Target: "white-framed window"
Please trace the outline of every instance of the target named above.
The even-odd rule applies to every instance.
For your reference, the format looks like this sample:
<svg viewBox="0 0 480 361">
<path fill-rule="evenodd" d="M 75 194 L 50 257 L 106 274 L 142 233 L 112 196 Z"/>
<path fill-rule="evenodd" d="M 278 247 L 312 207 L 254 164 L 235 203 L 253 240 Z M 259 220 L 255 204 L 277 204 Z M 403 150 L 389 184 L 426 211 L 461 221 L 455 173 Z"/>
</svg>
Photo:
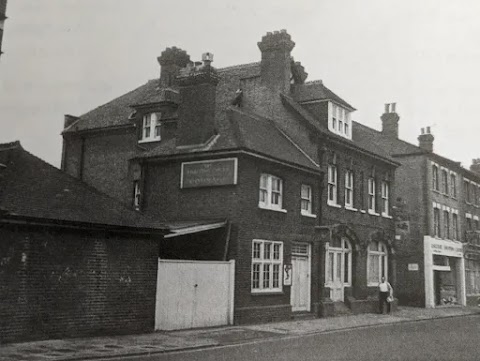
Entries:
<svg viewBox="0 0 480 361">
<path fill-rule="evenodd" d="M 371 212 L 375 213 L 376 211 L 376 188 L 375 179 L 371 176 L 368 180 L 368 208 L 369 212 Z"/>
<path fill-rule="evenodd" d="M 283 183 L 282 179 L 273 175 L 263 173 L 265 174 L 261 174 L 260 180 L 259 191 L 259 207 L 261 208 L 284 211 L 282 207 L 283 193 Z"/>
<path fill-rule="evenodd" d="M 340 247 L 333 247 L 328 245 L 326 248 L 325 276 L 325 286 L 330 287 L 336 283 L 343 282 L 344 286 L 351 286 L 352 282 L 352 247 L 350 243 L 345 237 L 340 240 Z"/>
<path fill-rule="evenodd" d="M 442 169 L 442 187 L 443 187 L 442 191 L 443 193 L 448 195 L 449 191 L 448 178 L 448 173 L 446 169 Z"/>
<path fill-rule="evenodd" d="M 139 210 L 140 209 L 141 199 L 141 192 L 140 185 L 139 181 L 135 181 L 134 184 L 133 205 L 135 210 Z"/>
<path fill-rule="evenodd" d="M 253 239 L 252 244 L 252 261 L 251 284 L 251 289 L 252 293 L 271 292 L 282 292 L 283 260 L 283 242 Z"/>
<path fill-rule="evenodd" d="M 313 199 L 312 188 L 310 185 L 302 184 L 301 187 L 301 214 L 308 215 L 312 215 L 312 207 Z"/>
<path fill-rule="evenodd" d="M 141 142 L 157 141 L 161 141 L 160 122 L 160 117 L 158 113 L 151 113 L 143 115 L 142 125 Z"/>
<path fill-rule="evenodd" d="M 367 256 L 367 286 L 378 286 L 383 276 L 388 281 L 388 253 L 387 248 L 385 244 L 381 242 L 372 242 L 368 245 Z"/>
<path fill-rule="evenodd" d="M 447 209 L 443 211 L 444 215 L 443 219 L 444 223 L 444 238 L 449 239 L 450 239 L 451 235 L 450 230 L 450 213 Z"/>
<path fill-rule="evenodd" d="M 432 164 L 432 186 L 433 190 L 439 191 L 439 180 L 438 167 L 436 164 Z"/>
<path fill-rule="evenodd" d="M 337 204 L 337 168 L 334 164 L 329 164 L 328 167 L 328 204 L 338 205 Z"/>
<path fill-rule="evenodd" d="M 456 198 L 457 196 L 457 189 L 456 178 L 456 174 L 452 172 L 450 175 L 450 193 L 451 197 Z"/>
<path fill-rule="evenodd" d="M 387 218 L 390 214 L 389 213 L 389 204 L 390 190 L 390 186 L 388 182 L 386 181 L 382 181 L 381 189 L 382 199 L 382 216 L 386 216 Z"/>
<path fill-rule="evenodd" d="M 472 203 L 471 200 L 470 183 L 468 180 L 464 180 L 464 196 L 467 203 Z"/>
<path fill-rule="evenodd" d="M 433 212 L 433 221 L 434 229 L 433 229 L 435 238 L 436 237 L 440 237 L 441 230 L 440 217 L 440 207 L 436 205 L 434 205 Z"/>
<path fill-rule="evenodd" d="M 346 109 L 332 102 L 328 102 L 329 114 L 329 118 L 328 127 L 330 131 L 346 138 L 351 139 L 352 135 L 351 134 L 351 125 L 350 112 Z"/>
<path fill-rule="evenodd" d="M 452 216 L 452 238 L 453 240 L 457 240 L 458 238 L 458 215 L 457 213 L 453 213 Z"/>
<path fill-rule="evenodd" d="M 469 213 L 466 213 L 465 217 L 466 221 L 466 230 L 470 231 L 473 230 L 472 217 L 473 216 Z"/>
<path fill-rule="evenodd" d="M 352 208 L 353 208 L 354 198 L 354 174 L 352 170 L 346 170 L 345 173 L 345 195 L 344 193 L 345 201 L 345 207 Z"/>
</svg>

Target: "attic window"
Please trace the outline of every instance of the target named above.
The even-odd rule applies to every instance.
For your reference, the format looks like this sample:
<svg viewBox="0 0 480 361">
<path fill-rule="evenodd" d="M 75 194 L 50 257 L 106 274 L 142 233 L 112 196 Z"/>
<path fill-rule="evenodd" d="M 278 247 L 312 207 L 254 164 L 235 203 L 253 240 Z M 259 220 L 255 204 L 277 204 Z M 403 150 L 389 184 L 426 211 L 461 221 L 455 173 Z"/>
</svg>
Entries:
<svg viewBox="0 0 480 361">
<path fill-rule="evenodd" d="M 143 116 L 141 133 L 140 142 L 148 142 L 159 141 L 161 140 L 160 123 L 161 113 L 150 113 Z"/>
<path fill-rule="evenodd" d="M 350 112 L 346 109 L 332 102 L 328 102 L 328 107 L 329 118 L 328 125 L 328 129 L 332 132 L 346 138 L 351 139 L 352 135 L 351 134 L 351 125 Z"/>
</svg>

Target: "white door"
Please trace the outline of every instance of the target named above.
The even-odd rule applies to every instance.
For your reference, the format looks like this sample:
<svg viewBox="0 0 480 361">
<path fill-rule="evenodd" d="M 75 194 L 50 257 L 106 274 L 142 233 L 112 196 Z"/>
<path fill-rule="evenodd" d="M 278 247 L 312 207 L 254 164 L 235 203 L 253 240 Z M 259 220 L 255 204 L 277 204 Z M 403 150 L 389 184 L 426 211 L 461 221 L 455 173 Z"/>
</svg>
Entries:
<svg viewBox="0 0 480 361">
<path fill-rule="evenodd" d="M 331 299 L 334 301 L 339 301 L 344 302 L 344 285 L 343 278 L 344 280 L 342 262 L 343 255 L 341 251 L 332 251 L 331 253 L 332 257 L 331 258 L 333 262 L 332 274 L 331 295 Z"/>
<path fill-rule="evenodd" d="M 345 286 L 351 286 L 352 250 L 349 240 L 343 239 L 341 241 L 340 247 L 330 247 L 327 243 L 326 252 L 325 286 L 330 288 L 330 297 L 334 302 L 344 301 L 344 290 Z"/>
<path fill-rule="evenodd" d="M 310 257 L 310 245 L 306 244 L 294 244 L 292 247 L 292 275 L 291 298 L 292 311 L 310 311 Z"/>
</svg>

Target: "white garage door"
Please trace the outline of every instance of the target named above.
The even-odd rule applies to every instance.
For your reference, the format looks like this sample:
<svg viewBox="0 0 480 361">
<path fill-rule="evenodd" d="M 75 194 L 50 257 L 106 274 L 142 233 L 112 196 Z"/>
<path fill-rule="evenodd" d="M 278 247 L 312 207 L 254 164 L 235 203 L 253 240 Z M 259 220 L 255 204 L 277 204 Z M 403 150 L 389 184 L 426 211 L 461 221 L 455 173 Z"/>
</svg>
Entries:
<svg viewBox="0 0 480 361">
<path fill-rule="evenodd" d="M 155 330 L 168 330 L 226 325 L 233 323 L 234 272 L 234 261 L 225 262 L 205 261 L 159 260 L 157 283 Z"/>
</svg>

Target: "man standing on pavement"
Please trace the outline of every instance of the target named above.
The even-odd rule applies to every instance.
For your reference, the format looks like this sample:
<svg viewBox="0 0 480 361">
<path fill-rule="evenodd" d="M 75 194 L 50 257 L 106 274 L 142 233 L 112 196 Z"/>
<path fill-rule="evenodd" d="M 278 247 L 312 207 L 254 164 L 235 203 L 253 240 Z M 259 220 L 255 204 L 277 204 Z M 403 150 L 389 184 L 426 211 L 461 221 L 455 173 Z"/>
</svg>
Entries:
<svg viewBox="0 0 480 361">
<path fill-rule="evenodd" d="M 387 312 L 390 313 L 391 309 L 390 301 L 393 299 L 393 289 L 389 282 L 386 281 L 384 276 L 381 279 L 381 283 L 379 283 L 379 312 L 380 314 L 384 314 L 384 304 L 386 304 L 387 308 Z"/>
</svg>

